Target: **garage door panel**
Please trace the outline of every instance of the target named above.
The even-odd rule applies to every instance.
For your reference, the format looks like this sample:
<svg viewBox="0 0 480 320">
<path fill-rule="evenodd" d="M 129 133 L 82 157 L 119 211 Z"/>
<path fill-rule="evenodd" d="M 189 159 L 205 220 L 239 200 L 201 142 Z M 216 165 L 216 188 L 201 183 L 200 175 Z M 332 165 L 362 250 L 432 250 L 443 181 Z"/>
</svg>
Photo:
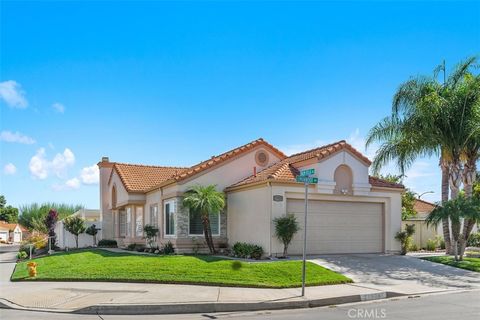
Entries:
<svg viewBox="0 0 480 320">
<path fill-rule="evenodd" d="M 383 222 L 382 205 L 378 203 L 346 202 L 320 201 L 312 200 L 309 203 L 309 210 L 307 236 L 307 252 L 311 254 L 334 253 L 371 253 L 383 251 Z M 291 243 L 289 251 L 292 254 L 301 254 L 303 246 L 304 201 L 289 199 L 287 205 L 287 212 L 292 213 L 296 216 L 300 226 L 301 231 L 296 234 Z"/>
</svg>

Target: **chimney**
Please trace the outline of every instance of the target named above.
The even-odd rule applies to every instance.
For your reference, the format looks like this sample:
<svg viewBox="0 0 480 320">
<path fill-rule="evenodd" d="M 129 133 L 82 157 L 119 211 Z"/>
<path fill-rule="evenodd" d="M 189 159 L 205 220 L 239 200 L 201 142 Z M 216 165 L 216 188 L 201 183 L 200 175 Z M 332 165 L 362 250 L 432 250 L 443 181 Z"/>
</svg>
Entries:
<svg viewBox="0 0 480 320">
<path fill-rule="evenodd" d="M 100 161 L 105 162 L 109 162 L 109 157 L 104 157 L 106 156 L 102 157 L 102 160 Z"/>
</svg>

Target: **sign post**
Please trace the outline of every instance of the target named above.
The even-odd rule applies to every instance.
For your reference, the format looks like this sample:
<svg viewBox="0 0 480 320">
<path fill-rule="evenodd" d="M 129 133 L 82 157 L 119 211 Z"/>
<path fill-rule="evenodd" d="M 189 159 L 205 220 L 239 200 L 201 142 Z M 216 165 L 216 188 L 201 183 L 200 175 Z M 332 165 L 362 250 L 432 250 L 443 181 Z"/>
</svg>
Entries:
<svg viewBox="0 0 480 320">
<path fill-rule="evenodd" d="M 309 184 L 314 184 L 318 183 L 318 178 L 312 177 L 310 176 L 316 173 L 314 169 L 301 170 L 299 177 L 298 175 L 296 178 L 296 182 L 303 182 L 305 186 L 305 201 L 304 224 L 304 234 L 303 245 L 303 249 L 302 280 L 302 289 L 301 296 L 305 296 L 306 269 L 306 255 L 307 233 L 307 224 L 308 202 L 308 188 Z"/>
</svg>

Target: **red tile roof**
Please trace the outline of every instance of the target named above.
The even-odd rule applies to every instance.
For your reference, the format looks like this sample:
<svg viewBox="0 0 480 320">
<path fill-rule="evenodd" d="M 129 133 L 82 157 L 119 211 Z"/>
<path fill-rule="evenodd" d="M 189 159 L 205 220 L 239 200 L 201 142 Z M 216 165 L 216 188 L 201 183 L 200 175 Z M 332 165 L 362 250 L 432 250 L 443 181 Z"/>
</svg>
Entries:
<svg viewBox="0 0 480 320">
<path fill-rule="evenodd" d="M 113 163 L 113 169 L 110 178 L 116 170 L 125 187 L 130 192 L 139 192 L 144 193 L 155 189 L 164 184 L 179 182 L 194 176 L 210 168 L 214 167 L 257 147 L 264 146 L 279 157 L 281 159 L 287 158 L 285 154 L 261 138 L 226 152 L 190 167 L 175 167 L 153 166 L 119 163 Z"/>
<path fill-rule="evenodd" d="M 434 204 L 420 199 L 416 199 L 414 203 L 414 210 L 418 213 L 429 213 L 437 206 Z"/>
<path fill-rule="evenodd" d="M 5 230 L 13 231 L 16 228 L 17 224 L 20 228 L 22 232 L 28 231 L 27 230 L 26 228 L 22 226 L 17 223 L 7 223 L 6 221 L 0 220 L 0 229 Z"/>
<path fill-rule="evenodd" d="M 259 172 L 255 175 L 250 176 L 227 188 L 227 189 L 264 181 L 290 182 L 295 183 L 295 177 L 299 174 L 299 170 L 293 165 L 296 163 L 314 158 L 320 160 L 336 152 L 344 149 L 348 150 L 368 165 L 371 164 L 370 160 L 364 156 L 350 145 L 343 140 L 324 146 L 316 148 L 290 156 L 279 162 Z M 393 183 L 374 177 L 369 177 L 369 181 L 372 186 L 404 189 L 403 185 Z"/>
</svg>

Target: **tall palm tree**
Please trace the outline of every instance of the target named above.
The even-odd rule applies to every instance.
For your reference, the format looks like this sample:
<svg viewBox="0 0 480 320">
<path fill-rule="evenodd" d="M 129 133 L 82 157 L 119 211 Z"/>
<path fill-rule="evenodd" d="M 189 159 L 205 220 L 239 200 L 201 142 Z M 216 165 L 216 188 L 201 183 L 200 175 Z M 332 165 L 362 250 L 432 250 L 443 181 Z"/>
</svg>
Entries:
<svg viewBox="0 0 480 320">
<path fill-rule="evenodd" d="M 195 186 L 186 191 L 183 200 L 183 206 L 190 209 L 195 214 L 200 214 L 201 216 L 204 232 L 205 240 L 211 253 L 215 253 L 215 249 L 212 236 L 209 216 L 212 214 L 220 214 L 223 210 L 225 206 L 225 194 L 216 190 L 216 185 L 200 186 Z"/>
<path fill-rule="evenodd" d="M 402 175 L 413 163 L 418 157 L 436 155 L 440 157 L 440 165 L 442 172 L 442 202 L 445 203 L 449 197 L 448 193 L 450 188 L 452 198 L 456 198 L 462 183 L 462 156 L 465 152 L 466 147 L 473 136 L 474 126 L 466 125 L 475 122 L 472 118 L 474 114 L 475 104 L 461 104 L 462 87 L 466 78 L 470 75 L 469 71 L 476 62 L 476 58 L 470 58 L 458 65 L 454 71 L 442 85 L 436 79 L 436 71 L 433 77 L 419 77 L 409 80 L 401 85 L 394 96 L 392 106 L 392 115 L 384 119 L 372 128 L 368 135 L 366 143 L 367 147 L 376 141 L 381 143 L 372 165 L 374 172 L 378 172 L 381 167 L 391 161 L 395 161 Z M 449 221 L 446 217 L 442 224 L 447 251 L 450 251 L 450 232 Z"/>
</svg>

